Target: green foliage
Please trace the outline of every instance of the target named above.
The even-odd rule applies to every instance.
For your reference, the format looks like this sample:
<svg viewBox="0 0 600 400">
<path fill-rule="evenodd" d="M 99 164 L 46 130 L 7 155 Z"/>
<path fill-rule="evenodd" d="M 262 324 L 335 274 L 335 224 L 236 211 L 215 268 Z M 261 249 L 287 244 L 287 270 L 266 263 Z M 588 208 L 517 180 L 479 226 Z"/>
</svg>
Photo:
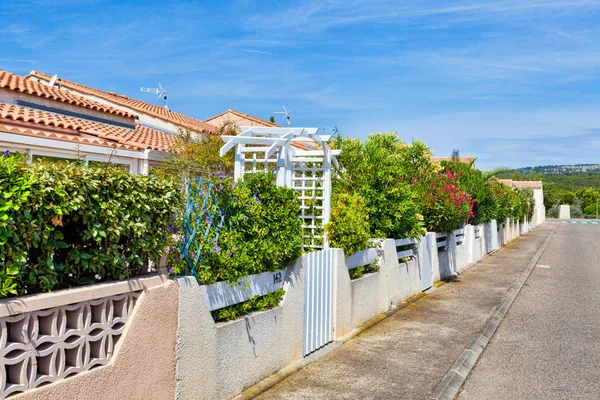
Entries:
<svg viewBox="0 0 600 400">
<path fill-rule="evenodd" d="M 429 231 L 449 233 L 463 225 L 469 218 L 473 217 L 472 209 L 473 205 L 473 201 L 470 195 L 461 189 L 458 184 L 458 180 L 462 174 L 453 175 L 448 169 L 444 174 L 439 174 L 436 178 L 428 182 L 422 182 L 419 186 L 423 188 L 423 215 Z"/>
<path fill-rule="evenodd" d="M 406 161 L 402 158 L 403 150 L 406 146 L 397 137 L 396 133 L 377 133 L 369 136 L 363 144 L 358 139 L 343 138 L 340 134 L 335 137 L 332 147 L 343 151 L 338 158 L 341 167 L 332 184 L 334 194 L 343 193 L 351 194 L 356 193 L 367 201 L 371 237 L 388 238 L 419 237 L 423 232 L 423 223 L 418 219 L 419 209 L 416 199 L 416 194 L 406 180 Z"/>
<path fill-rule="evenodd" d="M 233 152 L 230 152 L 223 157 L 220 157 L 220 149 L 224 143 L 219 135 L 209 135 L 202 140 L 196 139 L 191 132 L 186 130 L 180 132 L 169 156 L 163 161 L 159 167 L 151 169 L 153 173 L 163 178 L 179 180 L 201 176 L 210 176 L 210 174 L 219 172 L 227 174 L 232 173 L 234 164 L 233 157 Z M 228 134 L 237 135 L 236 127 L 230 123 L 226 123 L 220 127 L 221 134 Z"/>
<path fill-rule="evenodd" d="M 256 296 L 252 297 L 247 301 L 217 310 L 211 312 L 215 322 L 221 322 L 233 320 L 255 311 L 264 311 L 278 306 L 282 299 L 285 293 L 284 289 L 282 287 L 276 291 L 262 296 Z"/>
<path fill-rule="evenodd" d="M 43 292 L 93 283 L 98 281 L 119 280 L 144 273 L 148 268 L 148 260 L 159 260 L 167 241 L 167 224 L 181 201 L 178 188 L 172 183 L 151 176 L 133 175 L 118 168 L 87 167 L 78 162 L 26 164 L 18 154 L 0 158 L 0 262 L 2 266 L 0 296 Z"/>
<path fill-rule="evenodd" d="M 570 191 L 563 191 L 560 198 L 560 204 L 572 204 L 576 194 Z"/>
<path fill-rule="evenodd" d="M 367 202 L 359 194 L 337 193 L 332 197 L 331 206 L 331 216 L 330 221 L 326 227 L 327 234 L 329 241 L 331 247 L 342 248 L 347 256 L 363 250 L 368 247 L 368 242 L 370 237 Z"/>
<path fill-rule="evenodd" d="M 196 240 L 200 247 L 200 252 L 184 254 L 180 246 L 173 247 L 169 264 L 176 274 L 187 274 L 191 272 L 184 267 L 183 257 L 197 258 L 201 260 L 197 267 L 197 277 L 200 284 L 209 284 L 219 281 L 228 281 L 235 284 L 246 276 L 284 268 L 300 256 L 302 239 L 301 232 L 300 205 L 293 190 L 288 188 L 276 186 L 271 174 L 258 173 L 245 175 L 243 180 L 236 184 L 231 177 L 215 175 L 201 181 L 195 181 L 203 189 L 197 197 L 191 199 L 197 206 L 191 208 L 191 219 L 195 218 L 195 213 L 201 213 L 204 207 L 222 212 L 224 216 L 223 230 L 208 229 L 218 223 L 207 218 L 202 220 L 196 235 Z M 185 215 L 181 214 L 174 224 L 174 230 L 180 233 Z M 206 197 L 209 183 L 213 189 L 214 197 Z"/>
<path fill-rule="evenodd" d="M 548 183 L 553 183 L 564 190 L 567 190 L 575 192 L 583 188 L 589 187 L 592 188 L 600 188 L 600 171 L 595 171 L 591 172 L 585 172 L 562 174 L 551 174 L 543 176 L 544 186 Z"/>
<path fill-rule="evenodd" d="M 380 268 L 379 263 L 379 258 L 376 258 L 371 264 L 364 266 L 360 266 L 356 268 L 349 270 L 349 275 L 351 280 L 357 279 L 362 277 L 363 275 L 379 271 Z"/>
</svg>

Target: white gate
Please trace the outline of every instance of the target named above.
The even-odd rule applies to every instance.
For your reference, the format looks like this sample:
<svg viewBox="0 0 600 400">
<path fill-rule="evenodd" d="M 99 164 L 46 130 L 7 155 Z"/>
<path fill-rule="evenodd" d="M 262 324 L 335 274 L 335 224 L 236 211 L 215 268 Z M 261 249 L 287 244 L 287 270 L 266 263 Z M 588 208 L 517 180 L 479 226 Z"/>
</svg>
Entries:
<svg viewBox="0 0 600 400">
<path fill-rule="evenodd" d="M 325 345 L 333 340 L 333 284 L 334 278 L 333 251 L 329 249 L 318 251 L 305 254 L 305 296 L 304 319 L 304 338 L 303 355 L 307 355 Z"/>
</svg>

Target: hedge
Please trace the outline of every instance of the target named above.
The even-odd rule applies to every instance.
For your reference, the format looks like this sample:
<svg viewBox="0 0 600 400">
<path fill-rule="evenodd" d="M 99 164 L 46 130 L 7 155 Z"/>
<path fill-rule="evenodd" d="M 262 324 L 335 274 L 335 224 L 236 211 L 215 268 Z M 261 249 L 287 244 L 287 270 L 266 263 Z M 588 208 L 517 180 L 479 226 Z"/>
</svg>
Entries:
<svg viewBox="0 0 600 400">
<path fill-rule="evenodd" d="M 190 195 L 187 213 L 182 212 L 174 222 L 172 228 L 176 235 L 172 244 L 169 262 L 172 274 L 195 275 L 200 284 L 209 284 L 219 281 L 226 281 L 243 284 L 243 277 L 268 271 L 275 271 L 286 267 L 301 255 L 302 245 L 300 210 L 300 203 L 292 189 L 275 185 L 273 175 L 268 173 L 246 174 L 242 180 L 236 183 L 231 177 L 220 174 L 214 174 L 210 177 L 192 181 L 188 191 Z M 186 219 L 190 221 L 198 221 L 193 243 L 189 246 L 183 241 L 185 228 L 184 223 Z"/>
<path fill-rule="evenodd" d="M 333 177 L 332 217 L 328 230 L 333 239 L 332 245 L 342 247 L 348 255 L 367 247 L 362 233 L 367 230 L 373 238 L 416 238 L 428 231 L 448 233 L 468 223 L 476 225 L 496 219 L 501 222 L 508 218 L 521 221 L 532 218 L 534 201 L 532 190 L 514 188 L 501 184 L 492 173 L 484 173 L 457 159 L 439 163 L 433 162 L 431 150 L 419 140 L 407 145 L 399 139 L 396 133 L 378 133 L 370 135 L 363 143 L 356 139 L 344 138 L 338 134 L 332 143 L 332 147 L 343 150 L 339 158 L 340 168 Z M 338 233 L 358 232 L 360 237 L 344 238 Z"/>
<path fill-rule="evenodd" d="M 6 154 L 0 158 L 0 280 L 0 297 L 42 292 L 112 280 L 120 280 L 148 272 L 149 260 L 158 261 L 167 243 L 168 234 L 167 225 L 181 201 L 179 188 L 174 184 L 151 176 L 133 175 L 118 168 L 104 167 L 89 167 L 77 162 L 41 163 L 27 164 L 19 154 Z"/>
</svg>

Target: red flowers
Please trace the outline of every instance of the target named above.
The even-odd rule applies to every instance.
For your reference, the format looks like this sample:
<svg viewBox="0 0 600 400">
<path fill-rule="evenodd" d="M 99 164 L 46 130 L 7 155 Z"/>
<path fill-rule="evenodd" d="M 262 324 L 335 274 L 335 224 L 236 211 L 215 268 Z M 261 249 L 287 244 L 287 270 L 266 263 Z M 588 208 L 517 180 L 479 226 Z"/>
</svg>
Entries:
<svg viewBox="0 0 600 400">
<path fill-rule="evenodd" d="M 424 192 L 423 197 L 425 208 L 424 212 L 430 221 L 436 221 L 436 227 L 429 227 L 430 229 L 442 232 L 458 228 L 462 224 L 466 222 L 467 218 L 474 218 L 473 212 L 474 200 L 469 194 L 462 191 L 458 185 L 457 180 L 463 175 L 460 172 L 455 174 L 448 170 L 443 173 L 440 173 L 428 182 L 423 182 L 421 186 Z"/>
</svg>

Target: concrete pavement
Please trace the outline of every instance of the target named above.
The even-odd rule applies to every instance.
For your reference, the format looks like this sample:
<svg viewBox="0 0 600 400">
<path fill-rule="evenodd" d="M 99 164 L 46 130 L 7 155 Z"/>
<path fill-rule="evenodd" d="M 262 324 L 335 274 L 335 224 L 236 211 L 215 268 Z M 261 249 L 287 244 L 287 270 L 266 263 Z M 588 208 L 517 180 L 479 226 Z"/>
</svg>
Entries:
<svg viewBox="0 0 600 400">
<path fill-rule="evenodd" d="M 482 328 L 490 315 L 500 303 L 510 287 L 519 277 L 528 263 L 554 228 L 555 224 L 546 224 L 495 253 L 461 275 L 455 282 L 447 283 L 420 300 L 412 304 L 292 375 L 258 397 L 264 399 L 423 399 L 429 396 L 442 378 L 472 339 Z"/>
<path fill-rule="evenodd" d="M 600 399 L 600 289 L 600 227 L 596 225 L 583 225 L 561 224 L 542 257 L 502 322 L 464 386 L 459 400 L 530 399 Z"/>
</svg>

